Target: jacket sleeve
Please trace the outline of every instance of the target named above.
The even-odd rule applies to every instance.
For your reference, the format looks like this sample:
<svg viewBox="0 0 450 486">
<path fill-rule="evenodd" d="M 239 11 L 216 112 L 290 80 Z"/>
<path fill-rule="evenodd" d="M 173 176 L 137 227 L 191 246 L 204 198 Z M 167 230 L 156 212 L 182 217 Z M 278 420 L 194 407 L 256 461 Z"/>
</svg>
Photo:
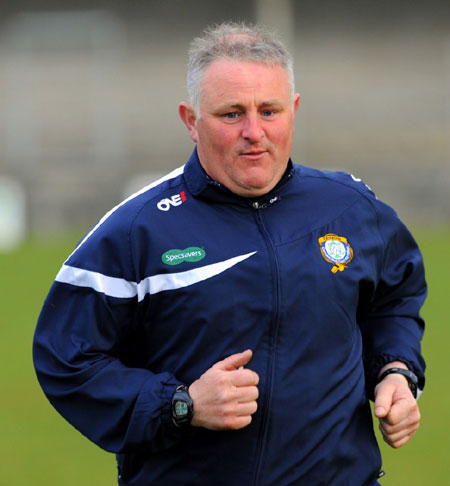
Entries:
<svg viewBox="0 0 450 486">
<path fill-rule="evenodd" d="M 378 277 L 370 299 L 366 304 L 359 319 L 363 338 L 364 356 L 368 397 L 373 399 L 375 387 L 379 370 L 386 364 L 393 361 L 402 361 L 419 377 L 419 394 L 425 383 L 425 363 L 421 353 L 420 343 L 424 330 L 424 322 L 419 313 L 425 299 L 427 291 L 422 257 L 419 249 L 411 234 L 391 208 L 376 199 L 371 201 L 376 212 L 378 232 L 380 240 Z"/>
<path fill-rule="evenodd" d="M 154 373 L 147 369 L 130 367 L 124 364 L 122 356 L 130 355 L 129 335 L 136 323 L 137 293 L 128 249 L 123 242 L 128 240 L 128 235 L 115 231 L 108 233 L 107 223 L 86 240 L 72 255 L 63 266 L 50 290 L 40 315 L 34 337 L 33 358 L 38 379 L 50 402 L 74 427 L 105 450 L 118 453 L 140 450 L 156 451 L 168 448 L 182 437 L 183 432 L 172 424 L 171 417 L 171 398 L 175 389 L 181 383 L 169 372 Z"/>
</svg>

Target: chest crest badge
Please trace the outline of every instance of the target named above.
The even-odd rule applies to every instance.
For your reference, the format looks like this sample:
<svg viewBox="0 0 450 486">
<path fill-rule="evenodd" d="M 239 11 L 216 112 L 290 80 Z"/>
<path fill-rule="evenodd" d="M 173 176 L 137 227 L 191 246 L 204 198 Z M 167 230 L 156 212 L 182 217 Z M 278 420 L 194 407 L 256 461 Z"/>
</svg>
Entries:
<svg viewBox="0 0 450 486">
<path fill-rule="evenodd" d="M 345 237 L 341 237 L 335 234 L 330 233 L 319 238 L 318 240 L 320 247 L 321 254 L 325 260 L 333 265 L 331 269 L 332 273 L 337 273 L 339 271 L 343 271 L 353 259 L 353 250 L 347 239 Z"/>
</svg>

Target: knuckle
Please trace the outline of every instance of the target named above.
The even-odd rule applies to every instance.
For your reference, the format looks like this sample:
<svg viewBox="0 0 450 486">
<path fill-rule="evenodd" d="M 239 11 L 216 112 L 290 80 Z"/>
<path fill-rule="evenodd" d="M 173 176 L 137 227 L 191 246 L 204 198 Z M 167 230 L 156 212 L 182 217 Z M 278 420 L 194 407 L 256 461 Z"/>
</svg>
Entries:
<svg viewBox="0 0 450 486">
<path fill-rule="evenodd" d="M 217 389 L 216 394 L 217 398 L 220 403 L 227 403 L 231 401 L 233 397 L 230 388 L 226 385 L 228 384 L 223 384 Z"/>
<path fill-rule="evenodd" d="M 232 418 L 228 416 L 229 417 L 225 416 L 223 420 L 223 423 L 226 428 L 234 428 L 235 423 L 233 419 L 232 421 Z"/>
<path fill-rule="evenodd" d="M 222 413 L 225 420 L 233 420 L 233 419 L 235 416 L 235 412 L 233 407 L 229 405 L 225 405 L 227 406 L 224 406 L 223 411 Z"/>
<path fill-rule="evenodd" d="M 225 413 L 224 414 L 222 418 L 222 423 L 225 428 L 230 429 L 234 429 L 236 425 L 236 417 L 230 413 L 229 414 L 229 411 Z"/>
<path fill-rule="evenodd" d="M 222 389 L 223 388 L 218 388 L 216 391 L 216 400 L 218 403 L 222 403 L 226 402 L 226 394 L 227 396 L 226 390 Z"/>
<path fill-rule="evenodd" d="M 227 374 L 228 373 L 218 373 L 217 376 L 217 382 L 221 387 L 225 387 L 228 385 L 229 381 Z"/>
</svg>

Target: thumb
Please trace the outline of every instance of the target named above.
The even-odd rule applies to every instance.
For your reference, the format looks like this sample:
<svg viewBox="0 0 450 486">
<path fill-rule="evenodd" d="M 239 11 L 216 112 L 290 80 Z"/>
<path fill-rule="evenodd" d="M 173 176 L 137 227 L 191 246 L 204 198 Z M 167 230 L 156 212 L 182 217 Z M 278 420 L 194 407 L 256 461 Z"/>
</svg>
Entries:
<svg viewBox="0 0 450 486">
<path fill-rule="evenodd" d="M 386 384 L 386 385 L 381 384 L 378 389 L 376 394 L 374 408 L 374 412 L 377 418 L 383 418 L 387 416 L 392 406 L 394 392 L 395 388 Z"/>
<path fill-rule="evenodd" d="M 231 371 L 237 369 L 241 366 L 246 365 L 250 360 L 252 356 L 253 352 L 249 349 L 246 351 L 229 356 L 223 360 L 218 362 L 214 364 L 213 368 L 220 369 L 226 371 Z"/>
</svg>

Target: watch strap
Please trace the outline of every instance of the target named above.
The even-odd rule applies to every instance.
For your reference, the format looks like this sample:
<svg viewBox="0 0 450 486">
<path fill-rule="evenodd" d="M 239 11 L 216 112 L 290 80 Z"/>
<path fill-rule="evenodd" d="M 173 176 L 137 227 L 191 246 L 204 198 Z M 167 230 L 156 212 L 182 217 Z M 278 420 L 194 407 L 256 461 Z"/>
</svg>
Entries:
<svg viewBox="0 0 450 486">
<path fill-rule="evenodd" d="M 391 367 L 393 368 L 389 368 L 382 373 L 378 379 L 377 383 L 380 383 L 384 378 L 390 374 L 399 374 L 403 375 L 408 380 L 409 387 L 415 399 L 417 397 L 418 379 L 416 375 L 410 370 L 401 368 Z"/>
</svg>

